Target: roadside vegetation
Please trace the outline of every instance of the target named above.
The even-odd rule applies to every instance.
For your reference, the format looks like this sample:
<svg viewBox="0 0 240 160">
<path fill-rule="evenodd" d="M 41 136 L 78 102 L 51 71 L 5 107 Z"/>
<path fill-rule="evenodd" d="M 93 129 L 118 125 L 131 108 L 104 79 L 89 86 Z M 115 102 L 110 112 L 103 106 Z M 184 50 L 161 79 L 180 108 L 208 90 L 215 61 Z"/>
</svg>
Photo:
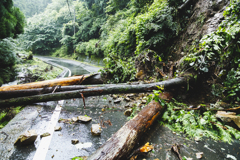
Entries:
<svg viewBox="0 0 240 160">
<path fill-rule="evenodd" d="M 4 12 L 0 11 L 1 27 L 6 22 L 13 22 L 9 31 L 5 25 L 1 34 L 0 48 L 0 58 L 1 62 L 0 71 L 0 84 L 10 80 L 16 75 L 14 65 L 17 63 L 14 50 L 18 47 L 33 54 L 72 58 L 78 60 L 83 56 L 102 58 L 105 64 L 105 68 L 101 70 L 103 76 L 107 79 L 106 83 L 117 83 L 141 80 L 146 81 L 159 81 L 188 74 L 195 78 L 196 82 L 200 85 L 201 91 L 193 90 L 191 85 L 181 93 L 189 95 L 194 92 L 195 98 L 202 94 L 206 95 L 203 101 L 189 96 L 190 102 L 180 96 L 168 103 L 156 98 L 161 91 L 155 91 L 151 98 L 161 102 L 167 108 L 160 123 L 164 124 L 174 131 L 198 139 L 204 136 L 217 140 L 231 142 L 233 138 L 240 139 L 239 131 L 227 123 L 216 118 L 216 110 L 227 109 L 217 104 L 227 104 L 228 108 L 237 108 L 240 104 L 240 36 L 240 0 L 231 0 L 225 9 L 223 19 L 217 30 L 209 34 L 200 36 L 188 47 L 182 49 L 183 55 L 176 54 L 175 41 L 185 34 L 188 26 L 194 21 L 198 22 L 199 26 L 203 26 L 208 17 L 203 14 L 192 20 L 193 9 L 196 1 L 194 0 L 189 3 L 184 0 L 125 0 L 121 1 L 113 0 L 91 0 L 87 1 L 79 0 L 53 0 L 49 3 L 43 0 L 37 12 L 25 8 L 21 0 L 14 0 L 15 4 L 29 17 L 25 23 L 24 18 L 23 14 L 11 4 L 4 3 L 0 5 L 6 8 L 12 16 L 3 16 Z M 34 77 L 40 72 L 33 67 L 27 72 Z M 36 80 L 49 79 L 48 75 L 41 74 Z M 200 105 L 199 109 L 188 110 L 194 100 L 195 108 Z M 39 65 L 30 61 L 26 61 L 29 66 Z M 49 68 L 43 65 L 43 69 L 49 70 Z M 18 33 L 22 33 L 15 41 Z M 23 32 L 24 23 L 26 32 Z M 132 117 L 138 112 L 134 111 Z M 235 110 L 237 116 L 239 111 Z"/>
</svg>

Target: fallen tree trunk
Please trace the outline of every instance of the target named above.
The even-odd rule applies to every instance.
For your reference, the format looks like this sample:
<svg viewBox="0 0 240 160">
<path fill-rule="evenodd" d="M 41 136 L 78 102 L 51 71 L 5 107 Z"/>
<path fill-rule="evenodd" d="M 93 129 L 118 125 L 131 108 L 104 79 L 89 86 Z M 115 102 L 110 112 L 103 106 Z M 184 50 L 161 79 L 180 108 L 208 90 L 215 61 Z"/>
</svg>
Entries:
<svg viewBox="0 0 240 160">
<path fill-rule="evenodd" d="M 0 107 L 3 107 L 17 105 L 22 105 L 34 103 L 39 102 L 55 101 L 63 99 L 80 98 L 82 97 L 80 93 L 81 93 L 85 96 L 83 97 L 102 95 L 110 94 L 129 93 L 133 93 L 148 92 L 158 88 L 158 86 L 164 86 L 164 89 L 168 89 L 175 88 L 182 86 L 187 85 L 189 79 L 182 77 L 181 78 L 177 78 L 164 81 L 160 82 L 147 84 L 131 85 L 110 85 L 108 86 L 95 88 L 78 90 L 74 91 L 62 92 L 51 94 L 38 95 L 26 97 L 17 98 L 13 98 L 0 101 Z"/>
<path fill-rule="evenodd" d="M 88 89 L 92 88 L 103 87 L 103 85 L 93 85 L 89 86 L 85 85 L 74 85 L 72 86 L 58 86 L 42 88 L 31 89 L 19 90 L 1 91 L 0 92 L 0 99 L 6 99 L 20 97 L 30 96 L 43 94 L 52 93 L 61 92 L 77 90 L 84 89 Z"/>
<path fill-rule="evenodd" d="M 99 83 L 103 81 L 97 77 L 100 76 L 98 72 L 97 74 L 90 75 L 86 75 L 76 76 L 64 78 L 51 80 L 35 82 L 31 83 L 22 84 L 18 85 L 6 86 L 0 87 L 0 91 L 5 91 L 22 90 L 29 89 L 42 88 L 58 86 L 65 86 L 81 84 L 83 83 L 84 84 Z"/>
<path fill-rule="evenodd" d="M 128 158 L 132 150 L 142 135 L 151 125 L 163 111 L 163 108 L 158 102 L 152 101 L 145 107 L 139 112 L 139 114 L 129 121 L 112 136 L 109 140 L 94 153 L 87 159 L 90 160 L 123 160 L 130 159 Z"/>
<path fill-rule="evenodd" d="M 86 87 L 82 87 L 81 85 L 77 86 L 62 86 L 64 87 L 58 86 L 42 88 L 31 89 L 17 90 L 4 91 L 0 91 L 0 99 L 7 99 L 11 98 L 22 97 L 36 95 L 51 93 L 55 92 L 53 93 L 64 91 L 77 90 L 82 89 L 86 89 Z"/>
</svg>

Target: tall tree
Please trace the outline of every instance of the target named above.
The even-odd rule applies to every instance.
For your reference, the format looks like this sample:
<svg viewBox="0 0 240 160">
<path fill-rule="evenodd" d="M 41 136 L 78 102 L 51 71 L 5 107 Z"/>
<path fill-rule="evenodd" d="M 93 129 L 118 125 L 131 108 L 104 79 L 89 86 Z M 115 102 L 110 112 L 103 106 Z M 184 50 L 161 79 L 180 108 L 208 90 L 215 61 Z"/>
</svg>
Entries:
<svg viewBox="0 0 240 160">
<path fill-rule="evenodd" d="M 0 34 L 0 39 L 3 39 L 7 37 L 16 37 L 17 34 L 23 33 L 24 23 L 24 16 L 22 12 L 17 8 L 13 6 L 13 4 L 12 0 L 1 0 L 0 3 L 0 29 L 1 27 Z"/>
<path fill-rule="evenodd" d="M 15 63 L 15 55 L 13 50 L 14 48 L 14 44 L 13 39 L 9 38 L 10 39 L 6 39 L 9 37 L 16 38 L 18 34 L 24 33 L 23 32 L 25 20 L 23 13 L 17 8 L 13 6 L 13 4 L 12 0 L 1 0 L 0 3 L 0 76 L 0 86 L 2 85 L 1 84 L 11 80 L 15 75 L 15 71 L 13 67 Z"/>
</svg>

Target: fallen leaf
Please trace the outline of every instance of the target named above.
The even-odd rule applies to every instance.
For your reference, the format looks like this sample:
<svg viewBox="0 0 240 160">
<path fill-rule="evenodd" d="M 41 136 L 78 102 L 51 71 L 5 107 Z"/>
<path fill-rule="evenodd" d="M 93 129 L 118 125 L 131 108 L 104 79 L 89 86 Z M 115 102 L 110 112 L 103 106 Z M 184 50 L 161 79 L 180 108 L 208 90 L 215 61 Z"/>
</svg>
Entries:
<svg viewBox="0 0 240 160">
<path fill-rule="evenodd" d="M 150 143 L 148 141 L 144 146 L 140 148 L 140 152 L 146 152 L 144 153 L 149 152 L 153 149 L 153 146 L 148 144 Z"/>
</svg>

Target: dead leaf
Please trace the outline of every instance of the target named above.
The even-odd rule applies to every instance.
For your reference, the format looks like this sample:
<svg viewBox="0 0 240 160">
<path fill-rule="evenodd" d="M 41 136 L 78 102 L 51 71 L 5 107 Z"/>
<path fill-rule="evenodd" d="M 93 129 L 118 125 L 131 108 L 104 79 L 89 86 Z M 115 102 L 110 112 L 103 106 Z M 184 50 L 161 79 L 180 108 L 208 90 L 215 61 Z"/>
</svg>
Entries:
<svg viewBox="0 0 240 160">
<path fill-rule="evenodd" d="M 148 144 L 150 143 L 148 141 L 144 146 L 140 148 L 140 152 L 146 152 L 144 153 L 150 152 L 153 148 L 153 146 Z"/>
<path fill-rule="evenodd" d="M 221 120 L 225 122 L 229 122 L 234 121 L 234 122 L 240 129 L 240 116 L 236 116 L 236 113 L 234 112 L 218 111 L 216 114 L 216 117 L 221 119 Z"/>
<path fill-rule="evenodd" d="M 138 156 L 138 155 L 134 156 L 133 156 L 129 159 L 132 160 L 136 160 Z"/>
</svg>

